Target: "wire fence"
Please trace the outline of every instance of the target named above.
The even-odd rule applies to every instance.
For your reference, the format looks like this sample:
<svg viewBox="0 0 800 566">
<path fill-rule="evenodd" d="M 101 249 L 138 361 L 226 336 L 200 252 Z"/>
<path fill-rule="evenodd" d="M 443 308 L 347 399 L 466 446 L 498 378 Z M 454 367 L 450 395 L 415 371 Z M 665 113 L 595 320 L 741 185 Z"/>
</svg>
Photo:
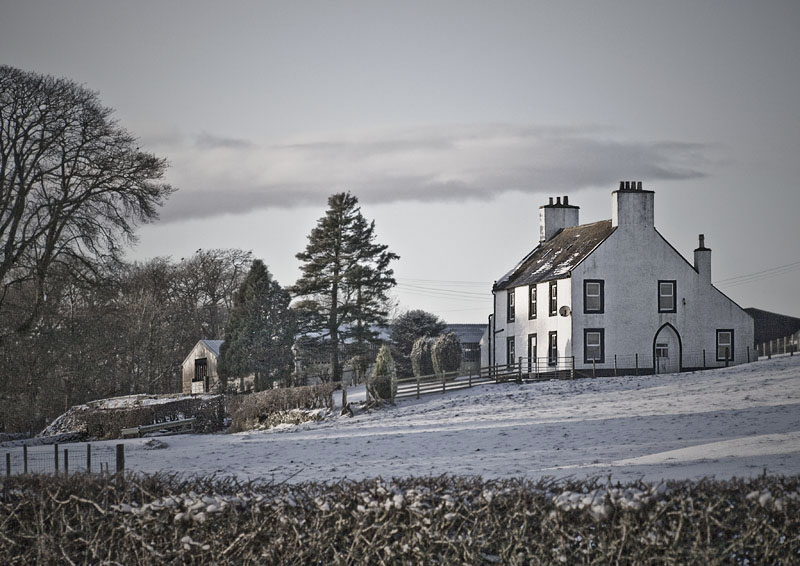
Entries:
<svg viewBox="0 0 800 566">
<path fill-rule="evenodd" d="M 68 475 L 79 473 L 115 473 L 124 470 L 124 444 L 119 444 L 114 447 L 105 445 L 87 445 L 70 444 L 67 448 L 54 443 L 53 445 L 30 446 L 24 445 L 5 450 L 4 461 L 5 473 L 7 477 L 12 475 L 29 474 Z"/>
</svg>

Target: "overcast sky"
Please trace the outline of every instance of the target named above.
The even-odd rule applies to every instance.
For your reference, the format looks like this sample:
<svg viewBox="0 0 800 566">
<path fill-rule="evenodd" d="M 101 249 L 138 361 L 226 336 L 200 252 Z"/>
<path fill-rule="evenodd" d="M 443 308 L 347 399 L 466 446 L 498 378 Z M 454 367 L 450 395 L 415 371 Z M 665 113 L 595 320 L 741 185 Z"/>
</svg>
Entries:
<svg viewBox="0 0 800 566">
<path fill-rule="evenodd" d="M 375 220 L 378 239 L 402 257 L 395 265 L 399 307 L 431 310 L 450 322 L 484 322 L 491 309 L 491 284 L 538 243 L 538 208 L 551 196 L 566 195 L 581 208 L 581 223 L 611 218 L 611 193 L 621 180 L 640 180 L 656 193 L 656 228 L 690 261 L 700 232 L 712 250 L 712 280 L 737 303 L 800 317 L 800 1 L 533 2 L 401 1 L 396 2 L 210 1 L 0 0 L 0 62 L 27 70 L 67 77 L 96 90 L 126 128 L 139 137 L 141 146 L 170 160 L 169 181 L 179 189 L 162 211 L 160 222 L 142 228 L 132 259 L 188 256 L 199 248 L 237 247 L 262 257 L 281 284 L 291 285 L 299 275 L 296 257 L 332 192 L 349 190 L 359 198 L 365 217 Z"/>
</svg>

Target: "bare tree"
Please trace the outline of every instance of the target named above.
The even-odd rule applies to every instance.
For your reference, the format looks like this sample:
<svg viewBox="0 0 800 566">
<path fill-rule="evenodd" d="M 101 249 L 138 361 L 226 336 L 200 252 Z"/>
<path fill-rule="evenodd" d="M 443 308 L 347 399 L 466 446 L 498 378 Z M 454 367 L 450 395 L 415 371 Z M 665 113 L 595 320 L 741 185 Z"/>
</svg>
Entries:
<svg viewBox="0 0 800 566">
<path fill-rule="evenodd" d="M 81 266 L 81 273 L 97 274 L 102 263 L 119 260 L 122 247 L 135 239 L 134 229 L 137 224 L 157 218 L 157 209 L 174 189 L 162 181 L 167 164 L 165 160 L 139 150 L 134 137 L 112 119 L 112 110 L 101 105 L 96 93 L 67 79 L 45 76 L 0 65 L 0 309 L 4 323 L 0 333 L 11 331 L 26 332 L 36 323 L 47 294 L 48 275 L 56 264 Z M 5 302 L 17 286 L 31 286 L 34 295 L 24 304 Z"/>
</svg>

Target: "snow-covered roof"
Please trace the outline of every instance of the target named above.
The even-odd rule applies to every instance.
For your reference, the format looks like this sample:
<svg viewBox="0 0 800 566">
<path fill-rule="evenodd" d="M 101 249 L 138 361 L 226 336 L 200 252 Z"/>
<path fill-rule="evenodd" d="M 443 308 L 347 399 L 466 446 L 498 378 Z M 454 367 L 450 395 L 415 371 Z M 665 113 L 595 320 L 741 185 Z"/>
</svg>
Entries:
<svg viewBox="0 0 800 566">
<path fill-rule="evenodd" d="M 597 222 L 566 228 L 535 248 L 513 269 L 497 281 L 497 289 L 502 290 L 567 277 L 571 271 L 589 255 L 601 243 L 611 235 L 615 229 L 611 224 L 611 219 Z"/>
<path fill-rule="evenodd" d="M 217 356 L 221 355 L 220 354 L 220 348 L 224 341 L 225 340 L 208 340 L 204 339 L 199 341 L 203 343 L 203 344 Z"/>
</svg>

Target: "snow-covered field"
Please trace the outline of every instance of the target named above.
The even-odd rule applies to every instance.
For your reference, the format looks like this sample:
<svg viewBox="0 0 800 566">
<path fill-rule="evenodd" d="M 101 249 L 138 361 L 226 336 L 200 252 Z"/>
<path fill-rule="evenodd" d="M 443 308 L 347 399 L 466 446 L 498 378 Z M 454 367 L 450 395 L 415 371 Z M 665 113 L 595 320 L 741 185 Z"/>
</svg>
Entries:
<svg viewBox="0 0 800 566">
<path fill-rule="evenodd" d="M 585 379 L 527 384 L 488 385 L 445 395 L 428 396 L 418 401 L 403 401 L 395 407 L 349 417 L 337 415 L 324 421 L 268 431 L 235 434 L 181 435 L 161 438 L 168 449 L 151 450 L 144 439 L 126 440 L 126 468 L 142 472 L 170 471 L 292 481 L 450 474 L 480 475 L 484 477 L 607 476 L 624 481 L 641 478 L 648 480 L 744 476 L 800 473 L 800 356 L 775 358 L 746 365 L 703 372 L 655 376 Z M 351 401 L 359 392 L 349 391 Z"/>
</svg>

